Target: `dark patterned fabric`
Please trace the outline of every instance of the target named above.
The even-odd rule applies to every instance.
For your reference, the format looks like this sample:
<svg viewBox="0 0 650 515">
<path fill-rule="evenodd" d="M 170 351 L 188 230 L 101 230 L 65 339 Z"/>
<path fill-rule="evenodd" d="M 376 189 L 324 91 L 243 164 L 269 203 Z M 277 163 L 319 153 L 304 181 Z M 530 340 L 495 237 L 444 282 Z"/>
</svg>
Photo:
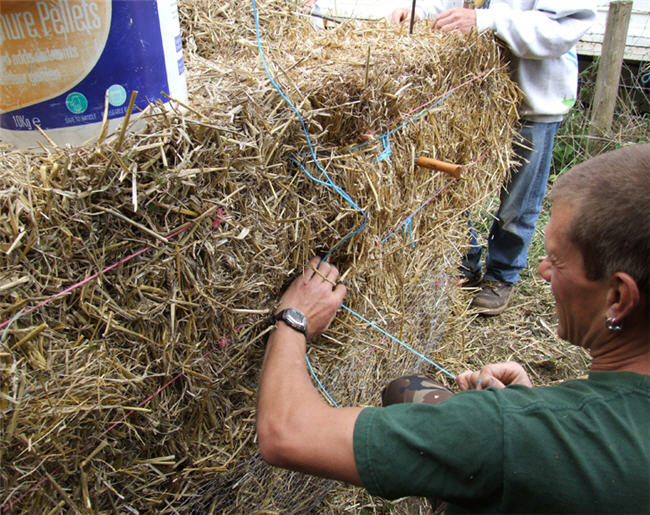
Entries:
<svg viewBox="0 0 650 515">
<path fill-rule="evenodd" d="M 431 404 L 438 404 L 453 395 L 453 392 L 442 384 L 423 375 L 408 375 L 395 379 L 386 386 L 382 392 L 382 405 L 387 406 L 393 404 L 413 402 L 417 402 Z"/>
</svg>

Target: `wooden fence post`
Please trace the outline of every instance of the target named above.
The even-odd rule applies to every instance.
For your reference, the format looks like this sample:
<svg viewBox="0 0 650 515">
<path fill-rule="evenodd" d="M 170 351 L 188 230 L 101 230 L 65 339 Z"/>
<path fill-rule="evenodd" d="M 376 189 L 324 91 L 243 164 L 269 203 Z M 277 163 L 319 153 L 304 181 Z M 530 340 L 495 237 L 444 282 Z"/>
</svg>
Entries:
<svg viewBox="0 0 650 515">
<path fill-rule="evenodd" d="M 604 38 L 599 62 L 592 108 L 589 134 L 596 137 L 604 135 L 610 131 L 616 102 L 629 22 L 632 10 L 632 0 L 616 0 L 610 2 Z"/>
</svg>

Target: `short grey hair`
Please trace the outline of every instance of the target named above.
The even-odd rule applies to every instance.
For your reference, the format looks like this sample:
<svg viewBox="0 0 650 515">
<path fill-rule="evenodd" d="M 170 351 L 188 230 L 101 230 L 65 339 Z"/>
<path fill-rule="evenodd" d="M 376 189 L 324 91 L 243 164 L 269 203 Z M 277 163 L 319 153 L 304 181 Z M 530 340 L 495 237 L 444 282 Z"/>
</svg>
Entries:
<svg viewBox="0 0 650 515">
<path fill-rule="evenodd" d="M 619 271 L 628 273 L 636 282 L 640 290 L 648 296 L 650 281 L 649 273 L 650 261 L 650 144 L 639 144 L 625 147 L 596 156 L 578 165 L 557 179 L 551 192 L 551 202 L 560 202 L 573 208 L 573 216 L 565 236 L 581 251 L 587 276 L 591 280 L 604 279 Z"/>
</svg>

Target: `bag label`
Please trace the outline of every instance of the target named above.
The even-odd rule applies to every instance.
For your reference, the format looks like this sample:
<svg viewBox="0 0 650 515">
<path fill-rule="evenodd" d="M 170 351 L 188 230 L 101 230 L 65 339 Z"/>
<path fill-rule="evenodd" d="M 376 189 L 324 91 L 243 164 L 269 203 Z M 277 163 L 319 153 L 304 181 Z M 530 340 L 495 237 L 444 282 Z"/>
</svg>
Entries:
<svg viewBox="0 0 650 515">
<path fill-rule="evenodd" d="M 0 70 L 0 112 L 13 111 L 54 97 L 68 90 L 80 81 L 97 63 L 108 37 L 111 15 L 111 3 L 106 1 L 66 0 L 56 1 L 13 1 L 0 3 Z"/>
<path fill-rule="evenodd" d="M 0 128 L 12 130 L 34 130 L 37 124 L 44 130 L 100 122 L 103 117 L 105 103 L 108 99 L 108 119 L 125 116 L 131 91 L 138 90 L 138 95 L 134 111 L 146 108 L 150 101 L 167 100 L 160 92 L 170 93 L 168 84 L 157 0 L 14 0 L 0 2 Z M 178 56 L 172 56 L 175 68 Z"/>
</svg>

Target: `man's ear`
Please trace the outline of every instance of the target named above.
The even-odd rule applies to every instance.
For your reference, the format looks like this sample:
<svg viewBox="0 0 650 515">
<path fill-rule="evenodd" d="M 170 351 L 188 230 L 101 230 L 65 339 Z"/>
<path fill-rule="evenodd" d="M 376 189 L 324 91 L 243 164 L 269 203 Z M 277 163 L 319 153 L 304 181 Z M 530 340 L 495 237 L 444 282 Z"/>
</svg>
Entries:
<svg viewBox="0 0 650 515">
<path fill-rule="evenodd" d="M 640 300 L 640 291 L 636 282 L 630 275 L 624 272 L 617 272 L 609 279 L 609 289 L 607 295 L 607 316 L 611 316 L 618 321 L 621 321 L 631 314 L 639 304 Z"/>
</svg>

